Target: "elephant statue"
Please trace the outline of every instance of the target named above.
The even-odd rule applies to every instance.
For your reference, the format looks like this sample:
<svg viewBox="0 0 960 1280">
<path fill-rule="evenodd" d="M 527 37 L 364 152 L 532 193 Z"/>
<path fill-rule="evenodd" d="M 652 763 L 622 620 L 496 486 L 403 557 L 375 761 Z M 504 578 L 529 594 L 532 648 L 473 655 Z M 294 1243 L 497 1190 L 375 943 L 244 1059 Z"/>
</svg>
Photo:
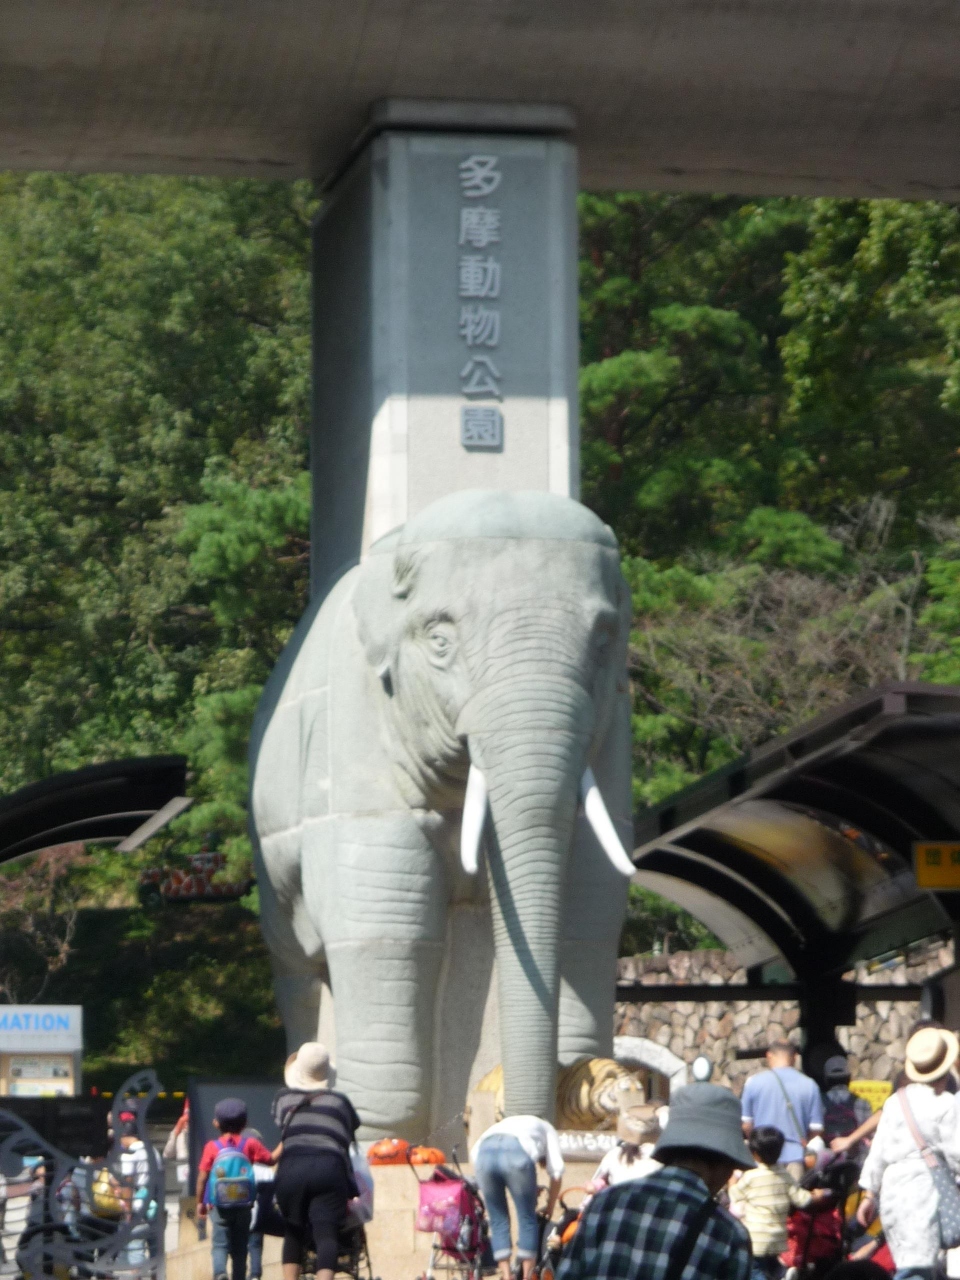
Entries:
<svg viewBox="0 0 960 1280">
<path fill-rule="evenodd" d="M 503 1060 L 505 1112 L 553 1116 L 557 1066 L 611 1054 L 617 949 L 632 866 L 623 846 L 632 840 L 627 645 L 631 608 L 612 531 L 574 500 L 539 492 L 465 491 L 442 498 L 378 541 L 303 618 L 263 693 L 251 741 L 252 821 L 262 923 L 290 1048 L 318 1036 L 335 1046 L 338 1085 L 352 1098 L 363 1121 L 362 1137 L 396 1135 L 420 1141 L 442 1129 L 444 1108 L 462 1110 L 468 1089 L 492 1065 Z"/>
</svg>

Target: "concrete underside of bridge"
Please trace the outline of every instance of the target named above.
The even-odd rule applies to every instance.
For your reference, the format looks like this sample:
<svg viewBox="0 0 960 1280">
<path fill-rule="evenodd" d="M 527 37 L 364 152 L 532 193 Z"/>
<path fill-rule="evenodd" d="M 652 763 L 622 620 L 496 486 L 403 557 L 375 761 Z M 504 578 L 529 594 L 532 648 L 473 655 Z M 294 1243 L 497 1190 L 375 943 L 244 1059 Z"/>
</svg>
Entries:
<svg viewBox="0 0 960 1280">
<path fill-rule="evenodd" d="M 960 199 L 960 155 L 956 143 L 960 110 L 960 7 L 940 0 L 517 0 L 70 0 L 6 0 L 0 46 L 0 168 L 325 178 L 342 163 L 376 99 L 402 97 L 566 105 L 574 110 L 583 187 Z"/>
</svg>

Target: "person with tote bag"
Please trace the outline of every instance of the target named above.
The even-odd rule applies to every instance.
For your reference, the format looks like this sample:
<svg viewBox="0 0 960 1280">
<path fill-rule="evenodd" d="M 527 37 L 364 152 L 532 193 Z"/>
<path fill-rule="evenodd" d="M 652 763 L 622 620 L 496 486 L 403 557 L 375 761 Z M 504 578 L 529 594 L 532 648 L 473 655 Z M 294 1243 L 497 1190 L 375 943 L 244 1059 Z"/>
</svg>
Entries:
<svg viewBox="0 0 960 1280">
<path fill-rule="evenodd" d="M 907 1043 L 905 1071 L 909 1083 L 886 1100 L 874 1140 L 861 1172 L 860 1185 L 865 1193 L 857 1212 L 858 1221 L 866 1228 L 879 1212 L 896 1267 L 895 1280 L 933 1280 L 941 1250 L 958 1242 L 953 1233 L 960 1233 L 960 1199 L 955 1180 L 960 1171 L 960 1128 L 955 1098 L 946 1091 L 948 1075 L 960 1056 L 960 1043 L 952 1032 L 931 1026 L 916 1032 Z"/>
<path fill-rule="evenodd" d="M 275 1198 L 286 1227 L 281 1257 L 283 1280 L 298 1280 L 308 1237 L 312 1235 L 316 1257 L 316 1280 L 332 1280 L 337 1264 L 339 1230 L 347 1221 L 350 1201 L 359 1196 L 350 1153 L 360 1120 L 348 1097 L 333 1088 L 334 1068 L 326 1048 L 318 1042 L 307 1042 L 287 1059 L 284 1071 L 285 1087 L 274 1101 L 274 1119 L 281 1132 L 282 1149 L 275 1184 Z"/>
</svg>

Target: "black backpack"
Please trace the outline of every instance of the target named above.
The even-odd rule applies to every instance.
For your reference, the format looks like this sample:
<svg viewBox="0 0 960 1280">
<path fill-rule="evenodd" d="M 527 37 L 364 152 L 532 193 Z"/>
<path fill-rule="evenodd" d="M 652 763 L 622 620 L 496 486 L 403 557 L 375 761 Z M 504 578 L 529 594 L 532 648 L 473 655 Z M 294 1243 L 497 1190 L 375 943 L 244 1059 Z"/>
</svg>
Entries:
<svg viewBox="0 0 960 1280">
<path fill-rule="evenodd" d="M 835 1101 L 828 1097 L 824 1098 L 824 1118 L 823 1137 L 828 1144 L 835 1137 L 845 1137 L 859 1127 L 854 1095 L 847 1089 L 843 1098 Z"/>
</svg>

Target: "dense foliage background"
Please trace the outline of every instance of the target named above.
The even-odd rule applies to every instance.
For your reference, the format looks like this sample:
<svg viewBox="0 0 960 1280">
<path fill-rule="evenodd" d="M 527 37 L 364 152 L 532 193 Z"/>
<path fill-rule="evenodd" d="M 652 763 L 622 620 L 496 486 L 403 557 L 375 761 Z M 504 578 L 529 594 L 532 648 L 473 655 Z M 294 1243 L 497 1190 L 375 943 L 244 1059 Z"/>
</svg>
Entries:
<svg viewBox="0 0 960 1280">
<path fill-rule="evenodd" d="M 631 653 L 637 803 L 651 803 L 864 686 L 890 677 L 960 680 L 960 213 L 933 203 L 613 195 L 580 197 L 584 498 L 619 534 L 636 605 Z M 186 855 L 211 831 L 237 864 L 245 858 L 245 737 L 259 688 L 303 607 L 307 581 L 308 231 L 315 204 L 306 185 L 0 174 L 0 793 L 60 769 L 127 754 L 183 749 L 192 760 L 196 806 L 140 857 L 140 864 Z M 29 959 L 0 950 L 0 985 L 29 999 L 52 955 L 58 992 L 74 964 L 50 925 L 50 865 L 9 868 L 5 879 L 34 879 L 5 894 L 0 934 L 37 916 L 38 941 Z M 121 908 L 132 945 L 172 929 L 135 907 L 129 862 L 104 853 L 57 871 L 57 919 L 85 911 Z M 709 935 L 675 910 L 637 893 L 624 940 L 628 950 L 710 943 Z M 198 982 L 194 1016 L 216 1027 L 229 997 L 215 967 Z M 141 1062 L 147 1047 L 105 1030 L 100 1060 Z M 267 990 L 262 953 L 248 937 L 245 952 Z M 204 1039 L 178 1059 L 202 1069 Z"/>
</svg>

